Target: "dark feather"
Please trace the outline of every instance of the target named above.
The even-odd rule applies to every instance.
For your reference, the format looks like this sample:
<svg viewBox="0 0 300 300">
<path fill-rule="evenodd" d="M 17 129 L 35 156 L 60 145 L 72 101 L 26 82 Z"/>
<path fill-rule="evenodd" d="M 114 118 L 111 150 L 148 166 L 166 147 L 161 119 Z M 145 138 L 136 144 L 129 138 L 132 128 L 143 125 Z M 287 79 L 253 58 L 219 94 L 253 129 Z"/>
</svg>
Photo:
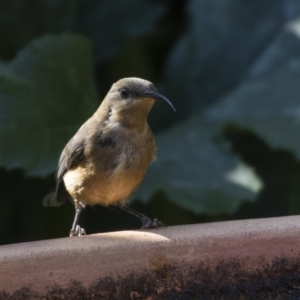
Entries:
<svg viewBox="0 0 300 300">
<path fill-rule="evenodd" d="M 82 136 L 77 133 L 68 143 L 61 154 L 56 175 L 56 180 L 57 184 L 56 189 L 56 199 L 58 203 L 62 203 L 70 200 L 70 196 L 67 191 L 65 187 L 64 181 L 62 180 L 67 171 L 76 166 L 84 156 L 85 140 Z"/>
<path fill-rule="evenodd" d="M 56 182 L 55 199 L 53 196 L 51 201 L 52 202 L 48 204 L 52 206 L 59 205 L 71 199 L 70 195 L 67 191 L 64 183 L 63 178 L 67 171 L 74 167 L 82 159 L 84 151 L 84 147 L 85 139 L 83 138 L 77 133 L 68 143 L 65 147 L 61 154 L 59 159 L 57 171 L 55 176 Z"/>
<path fill-rule="evenodd" d="M 63 177 L 69 169 L 73 167 L 82 159 L 84 152 L 84 144 L 85 140 L 83 138 L 79 138 L 75 135 L 68 143 L 65 147 L 61 154 L 59 161 L 56 177 L 57 182 L 61 181 Z"/>
</svg>

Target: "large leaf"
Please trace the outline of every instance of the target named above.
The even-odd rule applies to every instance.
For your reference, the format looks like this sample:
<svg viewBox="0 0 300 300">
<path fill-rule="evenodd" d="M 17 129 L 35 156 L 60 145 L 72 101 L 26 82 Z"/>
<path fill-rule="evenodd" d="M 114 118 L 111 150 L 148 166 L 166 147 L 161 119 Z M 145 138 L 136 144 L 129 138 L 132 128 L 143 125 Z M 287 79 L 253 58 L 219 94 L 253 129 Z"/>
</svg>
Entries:
<svg viewBox="0 0 300 300">
<path fill-rule="evenodd" d="M 214 103 L 232 88 L 238 84 L 263 50 L 278 32 L 284 23 L 284 5 L 282 0 L 250 1 L 239 0 L 235 1 L 225 0 L 193 0 L 188 3 L 187 12 L 188 27 L 186 32 L 174 48 L 165 69 L 164 83 L 165 89 L 172 99 L 177 99 L 178 105 L 178 110 L 183 111 L 188 115 L 197 110 L 201 110 Z"/>
<path fill-rule="evenodd" d="M 262 185 L 259 179 L 251 169 L 241 162 L 235 154 L 231 152 L 228 144 L 222 139 L 218 137 L 222 123 L 205 121 L 201 115 L 195 115 L 189 120 L 159 135 L 157 139 L 157 154 L 158 160 L 151 165 L 146 177 L 137 193 L 138 197 L 145 201 L 149 199 L 155 190 L 163 189 L 170 199 L 180 205 L 197 213 L 233 213 L 239 206 L 242 202 L 254 199 L 255 193 L 259 191 Z M 213 142 L 212 138 L 216 138 Z"/>
<path fill-rule="evenodd" d="M 78 1 L 42 0 L 16 0 L 12 1 L 1 1 L 0 6 L 0 34 L 1 38 L 0 51 L 0 57 L 5 60 L 13 58 L 20 49 L 33 39 L 46 34 L 62 32 L 73 30 L 75 28 L 76 20 L 75 16 L 78 14 L 77 10 L 79 10 Z"/>
<path fill-rule="evenodd" d="M 207 112 L 207 117 L 210 121 L 222 119 L 224 123 L 233 123 L 252 130 L 273 147 L 290 150 L 296 154 L 300 159 L 300 87 L 299 83 L 300 77 L 300 56 L 299 59 L 292 64 L 283 66 L 277 70 L 262 77 L 248 80 Z"/>
<path fill-rule="evenodd" d="M 126 36 L 135 36 L 149 33 L 165 10 L 166 6 L 161 3 L 155 3 L 154 1 L 140 0 L 115 0 L 107 1 L 103 0 L 101 1 L 94 1 L 92 6 L 90 1 L 85 3 L 85 11 L 83 11 L 78 27 L 79 30 L 91 38 L 95 52 L 95 56 L 96 62 L 102 62 L 113 55 L 116 54 Z"/>
<path fill-rule="evenodd" d="M 225 125 L 232 122 L 252 129 L 276 147 L 288 147 L 295 150 L 297 143 L 296 135 L 299 131 L 297 102 L 300 90 L 297 83 L 299 76 L 297 68 L 297 59 L 289 67 L 281 67 L 286 61 L 299 56 L 299 41 L 291 36 L 291 31 L 282 34 L 282 28 L 291 28 L 291 24 L 285 24 L 286 20 L 299 14 L 299 6 L 294 3 L 287 4 L 280 1 L 237 1 L 233 3 L 229 1 L 206 1 L 194 0 L 189 3 L 187 12 L 189 23 L 187 32 L 178 42 L 166 66 L 165 79 L 162 84 L 167 95 L 172 99 L 176 99 L 178 110 L 183 111 L 188 115 L 202 109 L 202 115 L 192 117 L 191 121 L 168 131 L 158 138 L 158 162 L 151 167 L 149 175 L 138 194 L 144 201 L 151 196 L 151 185 L 155 189 L 163 189 L 171 200 L 194 211 L 211 213 L 224 212 L 233 212 L 243 200 L 253 198 L 253 193 L 258 192 L 263 184 L 251 169 L 238 159 L 234 153 L 224 151 L 220 144 L 215 142 L 215 137 L 220 135 Z M 236 90 L 225 98 L 219 97 L 237 85 Z M 251 74 L 252 78 L 237 86 L 247 74 Z M 280 51 L 288 40 L 287 51 Z M 274 72 L 274 68 L 280 68 L 279 72 Z M 296 10 L 287 10 L 296 6 Z"/>
<path fill-rule="evenodd" d="M 162 3 L 144 0 L 76 0 L 72 1 L 50 0 L 15 0 L 15 1 L 0 2 L 0 34 L 1 38 L 0 51 L 0 57 L 7 59 L 15 55 L 16 51 L 25 45 L 32 39 L 44 34 L 65 32 L 66 31 L 83 34 L 89 37 L 92 41 L 96 62 L 104 62 L 119 51 L 125 39 L 129 36 L 143 35 L 148 33 L 153 29 L 165 10 L 166 6 Z"/>
<path fill-rule="evenodd" d="M 207 119 L 211 121 L 221 121 L 225 123 L 233 123 L 252 130 L 270 145 L 274 148 L 286 149 L 291 151 L 300 159 L 300 145 L 299 141 L 300 123 L 300 87 L 299 83 L 300 75 L 300 22 L 297 20 L 287 24 L 275 40 L 269 46 L 253 66 L 249 74 L 249 78 L 231 93 L 217 104 L 206 112 Z"/>
<path fill-rule="evenodd" d="M 48 36 L 37 40 L 31 43 L 19 53 L 15 59 L 9 64 L 1 66 L 0 77 L 0 164 L 9 169 L 18 167 L 24 169 L 29 175 L 45 175 L 55 170 L 60 152 L 68 140 L 85 120 L 90 116 L 97 106 L 97 97 L 92 76 L 91 46 L 88 40 L 80 36 L 69 35 L 65 34 L 60 36 Z"/>
</svg>

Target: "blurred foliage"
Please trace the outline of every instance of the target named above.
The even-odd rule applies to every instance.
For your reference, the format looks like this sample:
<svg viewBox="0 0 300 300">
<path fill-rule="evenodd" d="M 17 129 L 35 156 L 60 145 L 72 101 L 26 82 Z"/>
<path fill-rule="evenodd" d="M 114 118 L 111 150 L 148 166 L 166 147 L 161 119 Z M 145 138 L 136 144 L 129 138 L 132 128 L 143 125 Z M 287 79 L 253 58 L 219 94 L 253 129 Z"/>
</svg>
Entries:
<svg viewBox="0 0 300 300">
<path fill-rule="evenodd" d="M 152 164 L 144 181 L 134 197 L 134 206 L 149 216 L 159 218 L 169 225 L 222 220 L 287 215 L 300 213 L 299 186 L 300 175 L 298 134 L 300 127 L 300 93 L 298 81 L 300 77 L 300 3 L 296 0 L 213 1 L 209 0 L 126 0 L 119 1 L 85 0 L 16 0 L 0 4 L 0 132 L 0 180 L 2 184 L 0 199 L 0 243 L 7 243 L 63 236 L 67 235 L 75 212 L 70 205 L 48 209 L 41 207 L 41 200 L 54 184 L 53 177 L 60 151 L 77 129 L 94 111 L 113 82 L 123 77 L 137 76 L 153 81 L 174 104 L 177 110 L 176 115 L 166 106 L 157 104 L 148 118 L 157 138 L 157 160 Z M 89 233 L 101 231 L 127 229 L 139 226 L 139 221 L 114 209 L 95 207 L 84 210 L 81 223 Z"/>
<path fill-rule="evenodd" d="M 9 64 L 3 65 L 0 74 L 0 109 L 2 113 L 0 117 L 0 137 L 2 144 L 0 151 L 0 163 L 10 169 L 15 168 L 21 168 L 29 175 L 36 175 L 43 176 L 53 172 L 62 148 L 65 146 L 66 137 L 71 136 L 80 126 L 97 108 L 97 97 L 92 75 L 92 66 L 90 44 L 87 39 L 79 36 L 63 35 L 59 37 L 47 36 L 33 42 L 19 52 L 16 58 Z M 12 138 L 17 133 L 17 138 Z"/>
<path fill-rule="evenodd" d="M 174 126 L 157 136 L 158 154 L 158 161 L 154 163 L 149 170 L 140 188 L 137 192 L 137 196 L 141 197 L 145 201 L 149 199 L 153 193 L 153 189 L 160 189 L 164 190 L 168 197 L 177 204 L 196 213 L 206 213 L 210 214 L 225 213 L 233 213 L 245 199 L 252 199 L 255 192 L 259 191 L 262 184 L 259 179 L 251 169 L 245 165 L 241 168 L 241 162 L 237 155 L 230 150 L 230 145 L 222 138 L 218 136 L 220 132 L 220 127 L 218 122 L 208 122 L 204 121 L 201 115 L 195 113 L 192 117 L 178 125 Z M 244 185 L 233 176 L 237 172 L 242 173 L 237 177 L 248 176 L 252 176 L 255 184 L 250 180 L 246 180 Z"/>
</svg>

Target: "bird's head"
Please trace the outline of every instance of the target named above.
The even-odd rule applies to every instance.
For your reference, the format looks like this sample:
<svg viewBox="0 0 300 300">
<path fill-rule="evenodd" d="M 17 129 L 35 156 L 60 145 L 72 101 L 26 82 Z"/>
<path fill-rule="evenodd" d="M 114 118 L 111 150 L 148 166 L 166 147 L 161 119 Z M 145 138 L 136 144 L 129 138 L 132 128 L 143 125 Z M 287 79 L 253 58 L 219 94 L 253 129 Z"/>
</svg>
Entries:
<svg viewBox="0 0 300 300">
<path fill-rule="evenodd" d="M 129 124 L 134 123 L 145 122 L 148 114 L 156 100 L 161 100 L 165 102 L 171 106 L 175 112 L 175 109 L 171 102 L 165 97 L 157 92 L 157 90 L 154 85 L 154 84 L 146 80 L 132 77 L 133 78 L 124 78 L 120 80 L 113 84 L 105 99 L 105 100 L 111 111 L 112 117 L 121 121 Z"/>
</svg>

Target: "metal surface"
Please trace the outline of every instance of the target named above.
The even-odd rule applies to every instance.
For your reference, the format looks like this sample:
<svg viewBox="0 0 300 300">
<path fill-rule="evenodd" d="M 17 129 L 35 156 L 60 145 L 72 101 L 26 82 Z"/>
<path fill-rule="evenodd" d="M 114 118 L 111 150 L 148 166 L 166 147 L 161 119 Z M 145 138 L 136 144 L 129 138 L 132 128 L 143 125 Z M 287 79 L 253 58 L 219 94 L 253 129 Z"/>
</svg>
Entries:
<svg viewBox="0 0 300 300">
<path fill-rule="evenodd" d="M 300 270 L 300 216 L 234 221 L 170 227 L 156 230 L 115 232 L 84 236 L 0 246 L 0 291 L 13 295 L 18 291 L 30 293 L 32 298 L 38 298 L 49 293 L 69 293 L 77 289 L 83 293 L 100 293 L 104 299 L 112 297 L 139 299 L 171 299 L 177 293 L 186 299 L 200 299 L 198 294 L 213 293 L 213 289 L 220 291 L 220 287 L 226 287 L 223 297 L 231 289 L 240 292 L 245 298 L 248 292 L 246 282 L 250 288 L 254 280 L 256 293 L 258 284 L 288 275 L 293 281 Z M 294 287 L 292 292 L 297 293 L 299 289 L 290 281 Z M 243 282 L 244 293 L 240 287 Z M 75 293 L 73 299 L 77 299 Z"/>
</svg>

